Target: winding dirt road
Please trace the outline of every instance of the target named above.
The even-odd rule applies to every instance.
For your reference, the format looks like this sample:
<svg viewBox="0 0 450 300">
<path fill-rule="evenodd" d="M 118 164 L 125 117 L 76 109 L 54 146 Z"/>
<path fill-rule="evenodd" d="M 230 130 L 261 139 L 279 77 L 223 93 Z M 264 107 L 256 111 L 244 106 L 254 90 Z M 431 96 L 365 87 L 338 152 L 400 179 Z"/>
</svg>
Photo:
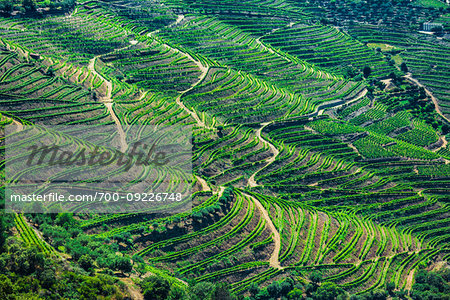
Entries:
<svg viewBox="0 0 450 300">
<path fill-rule="evenodd" d="M 191 61 L 200 69 L 201 73 L 199 80 L 195 83 L 189 88 L 185 90 L 180 92 L 180 95 L 176 99 L 176 103 L 184 110 L 194 118 L 200 127 L 213 129 L 209 127 L 201 120 L 196 112 L 189 109 L 182 103 L 181 98 L 182 96 L 196 87 L 206 76 L 209 70 L 209 66 L 204 66 L 201 62 L 194 59 L 191 55 L 169 45 L 161 41 L 160 41 L 163 45 L 175 52 L 183 55 Z M 172 27 L 177 25 L 184 19 L 184 15 L 179 15 L 176 21 L 167 27 Z M 148 32 L 147 37 L 154 37 L 161 30 L 156 30 L 149 33 Z"/>
<path fill-rule="evenodd" d="M 255 178 L 256 174 L 274 162 L 279 153 L 279 151 L 275 146 L 264 139 L 262 138 L 261 133 L 264 128 L 270 124 L 272 123 L 270 122 L 265 122 L 267 123 L 262 123 L 260 128 L 257 130 L 256 135 L 259 140 L 265 145 L 269 146 L 270 149 L 273 154 L 272 156 L 266 159 L 266 165 L 265 165 L 254 173 L 251 176 L 248 181 L 248 186 L 253 187 L 257 187 L 258 185 L 255 180 Z"/>
<path fill-rule="evenodd" d="M 113 103 L 111 98 L 112 92 L 112 83 L 106 79 L 95 70 L 95 61 L 100 56 L 97 56 L 90 60 L 88 68 L 91 72 L 101 79 L 106 85 L 106 95 L 100 98 L 100 100 L 105 106 L 110 114 L 116 125 L 120 140 L 121 150 L 123 153 L 128 149 L 128 145 L 126 142 L 126 135 L 118 118 L 113 109 Z"/>
<path fill-rule="evenodd" d="M 203 66 L 202 63 L 196 60 L 189 54 L 179 50 L 179 49 L 172 47 L 165 43 L 161 41 L 159 41 L 167 47 L 178 53 L 179 53 L 185 56 L 190 60 L 196 64 L 201 71 L 202 73 L 203 74 L 199 77 L 203 79 L 203 78 L 206 74 L 204 73 L 207 73 L 209 68 L 208 66 Z M 177 20 L 173 23 L 167 26 L 168 28 L 175 26 L 181 22 L 184 18 L 184 15 L 178 15 L 178 16 Z M 159 32 L 161 30 L 156 30 L 147 34 L 147 38 L 153 36 Z"/>
<path fill-rule="evenodd" d="M 23 124 L 14 119 L 11 118 L 12 122 L 17 126 L 16 132 L 20 132 L 23 131 Z"/>
<path fill-rule="evenodd" d="M 251 195 L 245 194 L 247 196 L 252 199 L 252 200 L 256 205 L 260 211 L 265 220 L 267 225 L 272 232 L 272 236 L 275 246 L 275 247 L 271 256 L 269 260 L 269 265 L 274 268 L 279 269 L 283 269 L 280 264 L 279 259 L 279 254 L 281 247 L 281 240 L 279 232 L 277 230 L 263 205 L 255 198 Z"/>
<path fill-rule="evenodd" d="M 423 87 L 426 93 L 432 100 L 435 107 L 436 112 L 444 119 L 448 122 L 450 123 L 450 119 L 449 119 L 445 116 L 443 114 L 440 109 L 437 98 L 422 84 L 417 80 L 418 79 L 413 78 L 411 73 L 408 73 L 408 74 L 404 76 L 404 78 L 420 87 Z"/>
<path fill-rule="evenodd" d="M 111 101 L 112 85 L 112 83 L 111 82 L 107 80 L 95 70 L 95 64 L 96 60 L 101 56 L 96 56 L 90 60 L 88 68 L 92 73 L 101 79 L 105 83 L 106 87 L 106 95 L 103 97 L 99 99 L 104 102 Z"/>
<path fill-rule="evenodd" d="M 334 106 L 328 107 L 324 109 L 320 109 L 321 106 L 325 106 L 335 101 L 335 100 L 330 101 L 319 104 L 321 105 L 316 106 L 315 110 L 307 115 L 314 115 L 316 112 L 318 115 L 322 115 L 324 113 L 325 109 L 337 109 L 345 105 L 348 105 L 353 103 L 364 97 L 368 92 L 369 91 L 365 88 L 359 92 L 354 98 L 342 104 L 341 104 Z"/>
<path fill-rule="evenodd" d="M 184 19 L 184 15 L 178 15 L 177 20 L 173 23 L 168 25 L 167 27 L 169 27 L 169 28 L 178 24 Z M 156 29 L 158 30 L 155 30 L 151 32 L 147 33 L 147 37 L 150 37 L 160 32 L 160 29 Z"/>
<path fill-rule="evenodd" d="M 411 290 L 414 278 L 415 270 L 416 269 L 414 269 L 410 271 L 407 277 L 406 282 L 405 289 L 407 290 Z"/>
<path fill-rule="evenodd" d="M 445 135 L 439 138 L 442 140 L 442 145 L 438 147 L 436 149 L 430 150 L 433 152 L 437 152 L 442 149 L 446 148 L 448 144 L 448 140 L 447 142 L 446 137 Z"/>
<path fill-rule="evenodd" d="M 189 88 L 179 93 L 181 94 L 176 98 L 176 103 L 184 110 L 194 118 L 200 127 L 213 129 L 209 127 L 201 120 L 196 112 L 191 110 L 187 108 L 181 100 L 181 97 L 188 92 L 195 88 L 206 76 L 208 72 L 208 68 L 204 69 L 206 70 L 201 69 L 202 73 L 198 81 L 195 83 Z"/>
<path fill-rule="evenodd" d="M 129 293 L 132 299 L 133 300 L 144 300 L 144 296 L 143 295 L 137 287 L 135 287 L 135 285 L 133 281 L 129 278 L 119 278 L 119 280 L 123 282 L 126 286 Z"/>
<path fill-rule="evenodd" d="M 210 188 L 205 180 L 199 176 L 196 175 L 195 178 L 196 176 L 197 181 L 201 184 L 203 192 L 204 191 L 211 191 L 211 188 Z"/>
<path fill-rule="evenodd" d="M 116 115 L 114 111 L 112 105 L 114 104 L 111 102 L 105 102 L 102 104 L 104 104 L 114 121 L 117 127 L 117 130 L 119 134 L 121 149 L 122 152 L 124 152 L 128 149 L 128 145 L 126 141 L 126 134 L 123 129 L 121 125 L 120 121 Z"/>
<path fill-rule="evenodd" d="M 263 37 L 257 37 L 259 38 L 255 39 L 255 42 L 263 48 L 268 51 L 272 54 L 279 54 L 277 53 L 270 47 L 269 47 L 259 40 Z M 289 61 L 286 57 L 282 57 L 286 60 Z"/>
</svg>

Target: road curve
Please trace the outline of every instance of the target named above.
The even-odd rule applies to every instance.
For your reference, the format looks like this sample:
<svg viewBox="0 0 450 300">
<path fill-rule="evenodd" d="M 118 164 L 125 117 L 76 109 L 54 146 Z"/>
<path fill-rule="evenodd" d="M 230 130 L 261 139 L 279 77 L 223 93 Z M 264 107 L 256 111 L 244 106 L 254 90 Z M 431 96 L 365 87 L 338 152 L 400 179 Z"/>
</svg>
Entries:
<svg viewBox="0 0 450 300">
<path fill-rule="evenodd" d="M 120 140 L 121 150 L 123 153 L 128 149 L 128 145 L 126 142 L 126 135 L 119 120 L 112 107 L 113 103 L 111 98 L 112 88 L 112 83 L 106 79 L 95 70 L 95 62 L 98 57 L 97 56 L 91 59 L 88 67 L 91 72 L 96 75 L 102 80 L 103 80 L 106 85 L 107 89 L 105 97 L 100 98 L 100 100 L 105 106 L 110 114 L 116 125 Z"/>
<path fill-rule="evenodd" d="M 436 112 L 444 119 L 448 122 L 450 123 L 450 121 L 441 111 L 438 102 L 437 98 L 422 84 L 417 80 L 418 79 L 413 78 L 411 73 L 408 73 L 408 74 L 404 76 L 404 78 L 420 87 L 423 87 L 426 93 L 432 100 L 434 104 Z"/>
<path fill-rule="evenodd" d="M 259 186 L 257 185 L 255 178 L 256 174 L 274 162 L 279 153 L 279 151 L 275 146 L 264 139 L 262 138 L 261 133 L 264 128 L 270 124 L 272 123 L 270 122 L 266 122 L 268 123 L 262 123 L 260 128 L 257 130 L 256 135 L 257 137 L 264 145 L 268 145 L 270 149 L 273 154 L 272 156 L 266 159 L 266 163 L 263 167 L 259 169 L 254 173 L 251 176 L 248 181 L 248 186 L 253 187 Z"/>
<path fill-rule="evenodd" d="M 279 232 L 277 230 L 263 205 L 254 197 L 250 195 L 246 194 L 244 195 L 247 195 L 254 202 L 260 211 L 265 220 L 267 225 L 272 232 L 272 236 L 275 246 L 275 247 L 269 260 L 269 265 L 274 268 L 279 269 L 283 269 L 280 264 L 279 259 L 279 254 L 281 247 L 281 240 Z"/>
</svg>

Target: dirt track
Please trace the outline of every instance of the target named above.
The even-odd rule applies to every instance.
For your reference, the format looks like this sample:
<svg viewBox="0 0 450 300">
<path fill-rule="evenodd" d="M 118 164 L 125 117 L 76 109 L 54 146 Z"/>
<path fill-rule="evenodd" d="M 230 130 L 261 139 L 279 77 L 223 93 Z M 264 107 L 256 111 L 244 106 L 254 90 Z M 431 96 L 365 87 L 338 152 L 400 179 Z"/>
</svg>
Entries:
<svg viewBox="0 0 450 300">
<path fill-rule="evenodd" d="M 200 75 L 199 80 L 186 90 L 182 91 L 178 97 L 176 99 L 176 103 L 194 118 L 199 126 L 201 127 L 208 128 L 204 122 L 199 118 L 198 114 L 194 111 L 189 110 L 181 101 L 181 97 L 186 93 L 190 91 L 196 87 L 206 76 L 208 72 L 208 68 L 200 68 L 201 72 L 202 71 L 201 77 Z"/>
<path fill-rule="evenodd" d="M 432 100 L 434 104 L 436 112 L 444 119 L 448 122 L 450 123 L 450 120 L 445 116 L 443 114 L 440 109 L 438 102 L 438 101 L 435 97 L 425 86 L 420 83 L 417 79 L 413 78 L 411 73 L 409 73 L 403 77 L 407 78 L 406 79 L 420 87 L 423 87 L 426 93 Z"/>
<path fill-rule="evenodd" d="M 279 261 L 279 254 L 281 247 L 281 240 L 280 235 L 269 216 L 268 213 L 264 207 L 257 199 L 252 196 L 245 194 L 252 199 L 252 200 L 256 205 L 260 211 L 265 220 L 267 225 L 272 232 L 272 237 L 274 241 L 275 245 L 275 247 L 273 251 L 269 261 L 269 265 L 274 268 L 281 269 L 283 269 L 282 268 Z"/>
<path fill-rule="evenodd" d="M 204 191 L 211 191 L 211 188 L 210 188 L 205 180 L 199 176 L 195 176 L 198 182 L 201 184 L 203 192 Z"/>
<path fill-rule="evenodd" d="M 112 107 L 113 103 L 111 98 L 112 88 L 112 83 L 99 74 L 95 69 L 95 61 L 98 57 L 98 56 L 91 59 L 88 67 L 91 72 L 101 79 L 105 83 L 107 88 L 106 95 L 99 100 L 104 104 L 111 116 L 117 126 L 117 130 L 119 134 L 121 149 L 122 152 L 124 152 L 128 149 L 128 145 L 126 142 L 126 135 L 119 120 Z"/>
<path fill-rule="evenodd" d="M 253 187 L 259 186 L 258 185 L 255 180 L 255 175 L 260 171 L 265 168 L 269 165 L 274 162 L 279 153 L 279 150 L 272 144 L 262 138 L 261 133 L 264 128 L 271 123 L 269 122 L 265 123 L 262 123 L 261 126 L 256 133 L 257 138 L 265 145 L 268 145 L 273 155 L 267 159 L 266 160 L 267 163 L 261 168 L 254 173 L 252 175 L 249 179 L 248 182 L 248 186 Z"/>
</svg>

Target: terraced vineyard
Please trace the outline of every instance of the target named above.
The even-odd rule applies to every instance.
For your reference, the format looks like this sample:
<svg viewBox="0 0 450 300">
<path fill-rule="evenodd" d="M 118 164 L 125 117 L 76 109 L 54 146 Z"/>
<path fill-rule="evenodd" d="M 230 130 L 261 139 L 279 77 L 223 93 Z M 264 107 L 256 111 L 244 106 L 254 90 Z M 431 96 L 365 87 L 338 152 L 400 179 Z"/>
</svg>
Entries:
<svg viewBox="0 0 450 300">
<path fill-rule="evenodd" d="M 449 106 L 448 81 L 449 74 L 448 53 L 448 46 L 444 43 L 434 43 L 429 40 L 398 32 L 385 32 L 370 26 L 356 26 L 349 29 L 351 35 L 360 39 L 361 41 L 369 43 L 373 42 L 391 45 L 403 50 L 400 55 L 401 59 L 406 63 L 415 78 L 429 89 L 437 100 L 436 101 L 443 113 L 448 117 Z"/>
<path fill-rule="evenodd" d="M 54 203 L 42 209 L 55 215 L 21 212 L 13 213 L 11 234 L 16 234 L 24 247 L 34 247 L 49 257 L 87 274 L 108 274 L 119 278 L 134 299 L 196 299 L 200 287 L 216 292 L 202 299 L 231 299 L 224 296 L 252 299 L 299 299 L 359 295 L 368 299 L 379 293 L 394 297 L 404 293 L 414 297 L 420 272 L 447 268 L 450 255 L 450 156 L 449 39 L 429 35 L 425 37 L 412 30 L 395 31 L 385 25 L 405 24 L 403 16 L 382 19 L 378 24 L 361 24 L 379 15 L 372 10 L 365 17 L 344 11 L 356 5 L 343 0 L 324 5 L 321 1 L 264 1 L 258 0 L 194 1 L 176 0 L 142 1 L 79 1 L 68 14 L 0 16 L 0 121 L 3 129 L 2 154 L 15 149 L 2 163 L 3 188 L 17 184 L 31 193 L 87 190 L 125 195 L 130 191 L 149 193 L 157 189 L 189 196 L 179 206 L 164 204 L 157 208 L 125 206 L 123 211 L 97 211 L 94 203 L 74 203 L 63 208 Z M 156 169 L 144 164 L 130 170 L 103 165 L 94 172 L 75 165 L 57 173 L 21 162 L 32 146 L 42 140 L 61 144 L 72 153 L 100 148 L 111 155 L 116 151 L 131 153 L 134 144 L 149 136 L 161 141 L 170 136 L 175 144 L 187 133 L 192 134 L 190 150 L 170 157 L 175 163 Z M 155 276 L 168 283 L 166 297 L 157 298 L 146 278 Z M 418 18 L 435 13 L 417 8 L 412 14 Z M 113 263 L 118 257 L 131 263 L 129 268 Z M 21 181 L 29 175 L 39 176 L 40 182 Z M 81 287 L 72 297 L 88 298 Z M 330 296 L 319 295 L 326 288 L 336 291 Z M 94 188 L 90 184 L 104 180 L 109 183 Z M 192 174 L 182 172 L 192 166 Z M 82 125 L 92 128 L 84 133 Z M 403 11 L 396 6 L 391 11 Z"/>
</svg>

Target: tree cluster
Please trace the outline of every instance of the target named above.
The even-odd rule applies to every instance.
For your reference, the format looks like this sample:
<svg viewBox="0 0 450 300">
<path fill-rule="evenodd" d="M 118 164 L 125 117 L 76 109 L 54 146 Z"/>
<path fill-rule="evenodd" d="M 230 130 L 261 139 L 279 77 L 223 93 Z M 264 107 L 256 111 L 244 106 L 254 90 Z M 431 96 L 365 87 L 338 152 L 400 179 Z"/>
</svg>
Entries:
<svg viewBox="0 0 450 300">
<path fill-rule="evenodd" d="M 120 299 L 124 297 L 125 288 L 118 279 L 107 275 L 101 275 L 91 276 L 84 274 L 81 270 L 77 270 L 76 266 L 72 267 L 61 261 L 56 261 L 40 252 L 34 247 L 29 247 L 19 242 L 14 237 L 10 237 L 7 241 L 4 251 L 0 256 L 0 299 L 54 299 L 54 295 L 57 295 L 63 299 L 97 299 L 97 297 Z"/>
<path fill-rule="evenodd" d="M 106 270 L 106 272 L 111 273 L 114 271 L 119 271 L 123 273 L 131 273 L 133 265 L 130 256 L 116 254 L 119 250 L 119 243 L 127 240 L 128 244 L 131 236 L 119 235 L 123 240 L 117 240 L 114 244 L 109 240 L 95 238 L 83 233 L 76 219 L 74 219 L 72 214 L 68 213 L 61 213 L 57 214 L 36 214 L 33 219 L 36 223 L 40 224 L 40 229 L 43 233 L 43 237 L 54 247 L 71 255 L 72 259 L 78 263 L 82 269 L 93 274 L 96 268 L 101 268 Z"/>
<path fill-rule="evenodd" d="M 162 277 L 151 275 L 153 276 L 146 277 L 140 284 L 145 300 L 220 300 L 233 300 L 238 299 L 231 292 L 228 285 L 222 282 L 222 283 L 201 282 L 188 287 L 187 285 L 183 288 L 178 285 L 171 284 L 170 281 Z"/>
<path fill-rule="evenodd" d="M 14 11 L 24 14 L 31 15 L 36 15 L 40 10 L 40 13 L 49 12 L 49 13 L 56 12 L 63 13 L 67 12 L 75 7 L 75 0 L 45 0 L 41 2 L 37 2 L 34 0 L 0 0 L 0 13 L 7 16 L 11 14 Z"/>
<path fill-rule="evenodd" d="M 274 300 L 278 299 L 285 300 L 293 299 L 298 300 L 306 299 L 304 300 L 385 300 L 391 297 L 397 297 L 395 299 L 405 299 L 406 292 L 402 291 L 392 291 L 396 287 L 388 286 L 384 289 L 377 289 L 362 295 L 351 295 L 333 282 L 324 281 L 321 273 L 317 271 L 314 271 L 309 274 L 309 281 L 295 284 L 294 280 L 290 278 L 280 281 L 276 281 L 264 288 L 260 289 L 257 284 L 252 284 L 249 289 L 250 297 L 246 297 L 245 300 Z"/>
<path fill-rule="evenodd" d="M 415 277 L 415 282 L 412 287 L 410 295 L 413 300 L 432 300 L 436 299 L 445 300 L 450 300 L 450 286 L 449 282 L 450 278 L 450 269 L 445 269 L 439 272 L 429 272 L 425 270 L 419 270 Z"/>
</svg>

